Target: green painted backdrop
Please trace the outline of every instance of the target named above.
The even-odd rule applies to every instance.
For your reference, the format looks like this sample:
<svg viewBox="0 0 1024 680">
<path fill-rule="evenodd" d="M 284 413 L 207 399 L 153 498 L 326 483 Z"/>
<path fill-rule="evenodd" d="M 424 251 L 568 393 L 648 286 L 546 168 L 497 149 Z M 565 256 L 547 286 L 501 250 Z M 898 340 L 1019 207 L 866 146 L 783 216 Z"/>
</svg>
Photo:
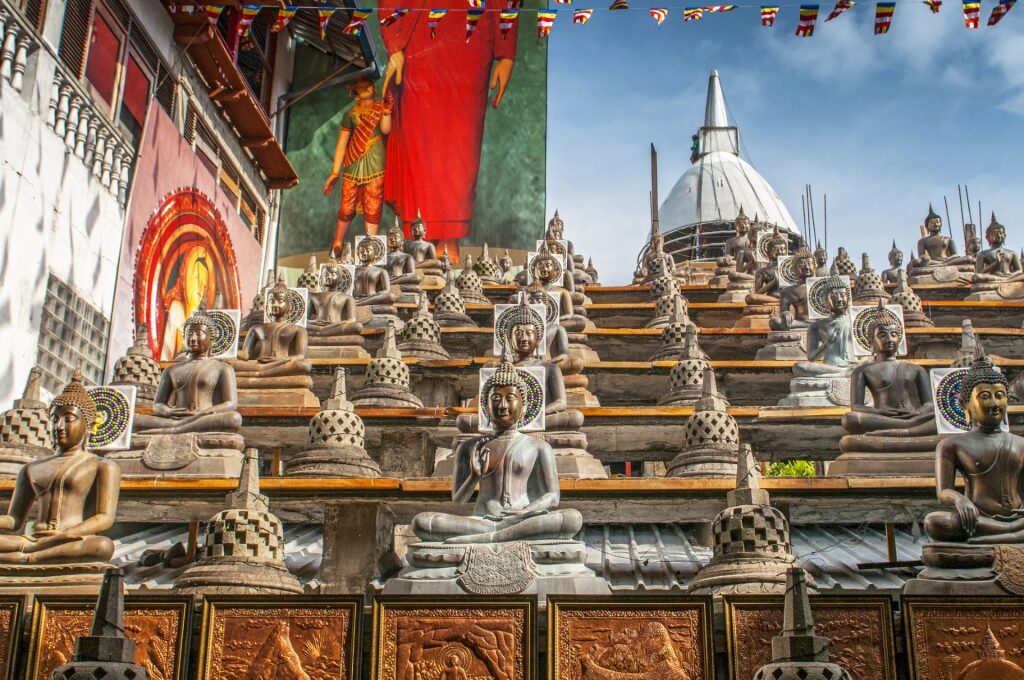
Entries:
<svg viewBox="0 0 1024 680">
<path fill-rule="evenodd" d="M 469 245 L 489 244 L 497 247 L 532 249 L 536 239 L 542 236 L 545 218 L 546 119 L 547 109 L 547 41 L 536 37 L 534 13 L 525 11 L 520 17 L 516 63 L 506 95 L 498 109 L 488 107 L 471 236 L 464 241 Z M 329 172 L 342 114 L 351 104 L 351 97 L 341 84 L 313 92 L 289 108 L 286 135 L 286 151 L 299 176 L 300 184 L 283 193 L 277 257 L 327 250 L 332 237 L 339 199 L 336 188 L 333 197 L 323 197 L 322 186 Z M 325 77 L 337 67 L 335 62 L 313 49 L 301 44 L 297 50 L 292 89 L 297 92 Z M 388 58 L 382 44 L 376 20 L 367 23 L 380 65 Z M 363 233 L 362 215 L 357 216 L 348 233 Z M 390 225 L 394 215 L 386 206 L 381 225 Z M 523 7 L 547 6 L 538 0 L 526 0 Z"/>
</svg>

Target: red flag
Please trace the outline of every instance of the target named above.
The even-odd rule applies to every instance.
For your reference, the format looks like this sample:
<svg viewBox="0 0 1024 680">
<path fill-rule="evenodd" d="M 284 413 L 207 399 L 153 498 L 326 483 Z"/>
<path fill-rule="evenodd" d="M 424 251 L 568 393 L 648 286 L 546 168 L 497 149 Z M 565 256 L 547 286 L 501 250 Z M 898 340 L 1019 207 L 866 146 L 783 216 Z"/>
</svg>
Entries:
<svg viewBox="0 0 1024 680">
<path fill-rule="evenodd" d="M 801 5 L 798 25 L 795 34 L 799 37 L 812 37 L 819 10 L 820 5 Z"/>
<path fill-rule="evenodd" d="M 832 20 L 839 16 L 846 11 L 854 7 L 856 3 L 851 0 L 837 0 L 835 7 L 830 13 L 825 20 L 827 22 Z"/>
<path fill-rule="evenodd" d="M 988 26 L 995 26 L 1015 4 L 1017 0 L 1002 0 L 996 7 L 994 7 L 987 23 Z"/>
</svg>

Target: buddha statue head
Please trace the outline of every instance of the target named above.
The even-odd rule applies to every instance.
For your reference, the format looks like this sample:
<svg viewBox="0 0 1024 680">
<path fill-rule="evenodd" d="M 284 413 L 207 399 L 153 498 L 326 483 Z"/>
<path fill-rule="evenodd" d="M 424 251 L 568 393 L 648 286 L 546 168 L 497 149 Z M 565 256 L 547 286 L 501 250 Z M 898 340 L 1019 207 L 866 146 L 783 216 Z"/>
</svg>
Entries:
<svg viewBox="0 0 1024 680">
<path fill-rule="evenodd" d="M 1006 416 L 1008 404 L 1007 379 L 1004 374 L 995 368 L 979 344 L 975 360 L 964 376 L 959 395 L 959 401 L 972 425 L 993 431 L 998 429 Z"/>
<path fill-rule="evenodd" d="M 414 240 L 421 240 L 425 239 L 426 227 L 418 211 L 417 216 L 409 228 Z"/>
<path fill-rule="evenodd" d="M 404 235 L 399 218 L 396 215 L 394 225 L 387 231 L 387 246 L 389 252 L 401 252 L 405 240 Z"/>
<path fill-rule="evenodd" d="M 502 343 L 502 346 L 510 346 L 512 351 L 522 360 L 536 354 L 544 335 L 544 319 L 540 316 L 527 304 L 525 296 L 521 296 L 520 302 L 512 309 L 508 322 L 507 336 Z"/>
<path fill-rule="evenodd" d="M 76 368 L 69 382 L 61 394 L 52 399 L 50 408 L 53 437 L 59 453 L 71 450 L 84 449 L 89 435 L 97 419 L 97 409 L 93 400 L 85 389 L 81 372 Z"/>
<path fill-rule="evenodd" d="M 562 268 L 561 264 L 555 256 L 551 254 L 545 244 L 542 244 L 540 252 L 534 257 L 531 263 L 531 267 L 534 278 L 539 280 L 543 286 L 559 281 L 562 275 Z"/>
<path fill-rule="evenodd" d="M 557 208 L 547 226 L 547 230 L 545 236 L 545 240 L 562 240 L 564 232 L 564 223 L 559 214 Z"/>
<path fill-rule="evenodd" d="M 848 311 L 850 304 L 850 290 L 844 278 L 834 274 L 828 278 L 827 289 L 827 302 L 833 317 L 840 317 Z"/>
<path fill-rule="evenodd" d="M 888 260 L 891 268 L 896 269 L 901 268 L 903 261 L 903 255 L 902 251 L 898 249 L 894 239 L 891 248 L 888 254 Z"/>
<path fill-rule="evenodd" d="M 332 257 L 327 261 L 322 270 L 320 283 L 325 292 L 338 290 L 343 285 L 343 278 L 341 275 L 342 268 L 339 262 Z"/>
<path fill-rule="evenodd" d="M 766 248 L 766 252 L 769 258 L 770 263 L 774 264 L 777 258 L 783 256 L 788 255 L 788 240 L 780 232 L 778 227 L 776 226 L 769 238 Z"/>
<path fill-rule="evenodd" d="M 498 263 L 501 271 L 505 273 L 509 272 L 514 265 L 513 261 L 507 248 L 504 253 L 500 258 Z"/>
<path fill-rule="evenodd" d="M 814 251 L 813 255 L 815 262 L 817 268 L 825 267 L 828 263 L 828 251 L 818 242 Z"/>
<path fill-rule="evenodd" d="M 185 343 L 189 357 L 194 359 L 208 357 L 214 340 L 211 330 L 213 326 L 213 321 L 201 304 L 184 324 L 183 331 Z"/>
<path fill-rule="evenodd" d="M 888 314 L 884 314 L 885 307 L 881 299 L 877 303 L 878 312 L 868 324 L 867 332 L 872 344 L 873 353 L 876 359 L 890 358 L 896 355 L 900 342 L 902 331 L 898 324 L 894 323 Z"/>
<path fill-rule="evenodd" d="M 936 214 L 931 204 L 929 204 L 929 212 L 925 219 L 925 223 L 924 225 L 927 233 L 933 236 L 941 233 L 942 227 L 942 220 L 940 216 Z"/>
<path fill-rule="evenodd" d="M 1005 227 L 997 221 L 993 212 L 991 216 L 991 220 L 985 231 L 985 238 L 990 248 L 995 248 L 1002 247 L 1005 242 L 1006 236 Z"/>
<path fill-rule="evenodd" d="M 513 364 L 506 348 L 506 352 L 494 374 L 486 381 L 481 391 L 481 398 L 491 423 L 496 431 L 504 431 L 515 427 L 522 417 L 525 406 L 526 385 Z"/>
<path fill-rule="evenodd" d="M 794 255 L 793 271 L 798 282 L 803 283 L 808 277 L 813 275 L 816 266 L 816 262 L 814 257 L 803 244 Z"/>
<path fill-rule="evenodd" d="M 742 206 L 741 206 L 738 214 L 734 221 L 734 226 L 737 236 L 744 236 L 748 231 L 750 227 L 750 220 L 746 215 Z"/>
<path fill-rule="evenodd" d="M 361 265 L 368 266 L 380 259 L 382 253 L 379 253 L 379 242 L 371 236 L 367 235 L 360 239 L 356 247 L 356 257 Z"/>
<path fill-rule="evenodd" d="M 271 322 L 281 322 L 286 318 L 290 307 L 290 292 L 282 273 L 275 285 L 268 292 L 267 299 L 266 314 Z"/>
</svg>

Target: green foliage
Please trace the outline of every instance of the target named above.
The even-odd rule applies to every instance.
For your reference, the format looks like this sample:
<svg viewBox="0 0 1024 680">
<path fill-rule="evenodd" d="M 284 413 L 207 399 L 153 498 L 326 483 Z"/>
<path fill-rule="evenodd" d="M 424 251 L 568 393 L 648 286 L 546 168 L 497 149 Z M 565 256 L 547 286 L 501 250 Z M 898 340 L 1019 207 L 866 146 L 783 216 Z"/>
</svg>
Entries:
<svg viewBox="0 0 1024 680">
<path fill-rule="evenodd" d="M 813 462 L 802 460 L 794 460 L 790 461 L 782 461 L 770 463 L 767 469 L 767 476 L 774 477 L 811 477 L 815 476 L 815 466 Z"/>
</svg>

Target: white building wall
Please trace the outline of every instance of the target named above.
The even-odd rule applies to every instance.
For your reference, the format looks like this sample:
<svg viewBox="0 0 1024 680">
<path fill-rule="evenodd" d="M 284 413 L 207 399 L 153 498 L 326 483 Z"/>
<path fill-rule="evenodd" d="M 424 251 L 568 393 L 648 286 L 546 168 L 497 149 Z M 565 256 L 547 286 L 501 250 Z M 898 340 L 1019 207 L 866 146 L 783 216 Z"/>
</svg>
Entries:
<svg viewBox="0 0 1024 680">
<path fill-rule="evenodd" d="M 35 360 L 47 279 L 51 272 L 75 289 L 82 297 L 109 317 L 112 301 L 124 216 L 116 195 L 97 180 L 83 161 L 74 155 L 47 124 L 56 64 L 53 53 L 44 46 L 31 54 L 25 82 L 20 93 L 6 80 L 0 78 L 0 409 L 6 409 L 19 397 Z"/>
</svg>

